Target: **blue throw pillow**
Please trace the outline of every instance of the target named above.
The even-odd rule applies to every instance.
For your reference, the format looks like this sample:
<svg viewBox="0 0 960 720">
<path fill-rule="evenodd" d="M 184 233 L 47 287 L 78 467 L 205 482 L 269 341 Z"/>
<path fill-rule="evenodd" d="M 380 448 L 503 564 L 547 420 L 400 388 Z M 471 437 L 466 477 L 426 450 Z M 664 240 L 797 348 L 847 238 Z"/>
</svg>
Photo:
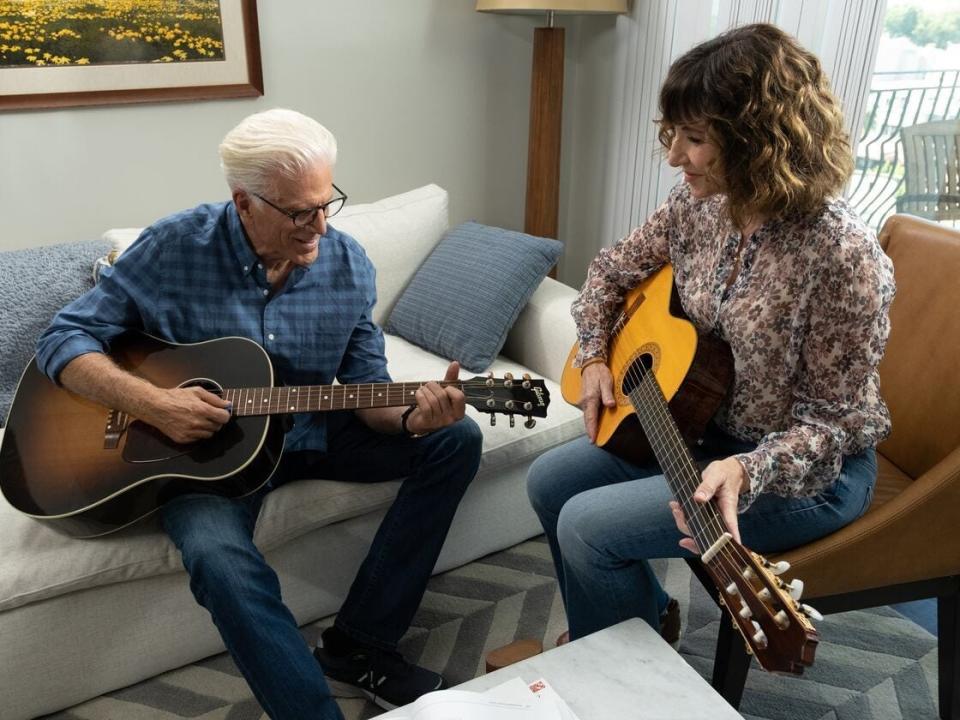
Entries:
<svg viewBox="0 0 960 720">
<path fill-rule="evenodd" d="M 509 330 L 535 290 L 562 253 L 562 244 L 557 241 L 499 228 L 468 222 L 450 230 L 418 270 L 399 298 L 385 326 L 386 330 L 442 357 L 457 360 L 470 372 L 480 372 L 487 369 L 501 350 Z"/>
<path fill-rule="evenodd" d="M 92 272 L 95 260 L 110 251 L 110 243 L 100 240 L 94 240 L 0 252 L 0 425 L 4 424 L 13 396 L 23 370 L 34 354 L 37 337 L 48 325 L 55 313 L 68 303 L 93 287 Z"/>
</svg>

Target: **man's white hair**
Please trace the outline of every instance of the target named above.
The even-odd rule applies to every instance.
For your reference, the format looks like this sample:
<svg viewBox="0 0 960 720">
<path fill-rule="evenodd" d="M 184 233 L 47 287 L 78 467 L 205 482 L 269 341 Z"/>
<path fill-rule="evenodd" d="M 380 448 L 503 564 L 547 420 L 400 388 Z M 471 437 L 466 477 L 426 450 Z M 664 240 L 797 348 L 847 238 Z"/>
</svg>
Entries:
<svg viewBox="0 0 960 720">
<path fill-rule="evenodd" d="M 313 119 L 293 110 L 276 108 L 248 116 L 226 135 L 219 147 L 222 168 L 227 182 L 232 192 L 240 190 L 263 195 L 270 193 L 279 174 L 293 179 L 319 162 L 331 168 L 335 165 L 337 153 L 336 139 L 325 127 Z"/>
</svg>

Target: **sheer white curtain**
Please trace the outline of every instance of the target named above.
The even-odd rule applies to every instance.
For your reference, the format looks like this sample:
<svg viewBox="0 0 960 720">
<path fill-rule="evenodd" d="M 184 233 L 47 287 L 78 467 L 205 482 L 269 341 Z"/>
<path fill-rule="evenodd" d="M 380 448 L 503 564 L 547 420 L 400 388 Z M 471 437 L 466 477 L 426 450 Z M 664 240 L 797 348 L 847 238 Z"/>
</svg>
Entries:
<svg viewBox="0 0 960 720">
<path fill-rule="evenodd" d="M 678 173 L 663 162 L 656 137 L 657 93 L 671 61 L 696 44 L 734 26 L 755 22 L 772 22 L 797 37 L 801 44 L 819 56 L 837 94 L 842 101 L 851 138 L 857 137 L 869 86 L 886 4 L 883 0 L 634 0 L 631 15 L 619 18 L 616 30 L 610 140 L 607 146 L 606 176 L 602 179 L 604 206 L 595 248 L 581 248 L 595 254 L 602 245 L 608 245 L 645 220 L 678 180 Z M 569 273 L 563 278 L 573 285 L 583 280 Z"/>
</svg>

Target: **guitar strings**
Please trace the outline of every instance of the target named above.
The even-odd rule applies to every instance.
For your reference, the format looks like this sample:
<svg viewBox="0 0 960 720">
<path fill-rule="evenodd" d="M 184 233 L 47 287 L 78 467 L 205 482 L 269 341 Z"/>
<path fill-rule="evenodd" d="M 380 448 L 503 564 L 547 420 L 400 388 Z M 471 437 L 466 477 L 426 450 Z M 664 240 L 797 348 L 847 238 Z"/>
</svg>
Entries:
<svg viewBox="0 0 960 720">
<path fill-rule="evenodd" d="M 671 472 L 675 475 L 676 482 L 685 493 L 674 493 L 684 510 L 688 525 L 694 534 L 709 540 L 709 534 L 701 519 L 704 512 L 717 527 L 716 539 L 721 537 L 725 529 L 718 521 L 716 509 L 711 506 L 697 504 L 692 499 L 692 492 L 696 487 L 685 487 L 684 469 L 688 472 L 690 477 L 699 477 L 699 473 L 685 444 L 679 434 L 678 427 L 669 412 L 665 399 L 653 372 L 645 368 L 642 379 L 630 364 L 627 373 L 635 383 L 634 393 L 647 395 L 646 407 L 650 410 L 645 414 L 650 431 L 659 435 L 662 440 L 666 440 L 666 434 L 671 433 L 679 450 L 674 452 L 667 448 L 663 470 L 668 479 Z M 710 560 L 725 588 L 734 580 L 725 563 L 714 563 Z M 716 555 L 728 561 L 732 561 L 731 544 L 727 542 Z M 732 545 L 742 560 L 742 552 L 737 544 Z M 698 544 L 704 546 L 702 539 Z"/>
<path fill-rule="evenodd" d="M 686 488 L 687 493 L 674 493 L 683 508 L 688 525 L 694 533 L 705 539 L 709 539 L 708 525 L 713 525 L 719 539 L 726 530 L 718 518 L 716 508 L 705 505 L 699 506 L 692 499 L 693 488 Z M 617 364 L 627 367 L 625 376 L 634 383 L 636 390 L 644 391 L 645 385 L 639 372 L 634 369 L 633 353 L 625 348 L 637 346 L 627 329 L 626 314 L 622 314 L 614 326 L 613 340 L 610 344 L 611 354 L 618 357 Z M 683 466 L 677 466 L 677 458 L 667 450 L 667 465 L 673 460 L 673 467 L 662 468 L 666 474 L 668 470 L 673 470 L 681 489 L 684 489 Z M 680 454 L 681 461 L 685 460 L 688 465 L 687 470 L 699 477 L 688 451 Z M 652 395 L 654 391 L 659 395 L 659 404 L 665 406 L 666 402 L 658 383 L 653 388 L 646 388 L 647 395 Z M 731 562 L 734 558 L 730 551 L 730 543 L 726 543 L 718 554 Z M 661 423 L 678 434 L 675 422 L 668 414 Z M 720 564 L 716 569 L 725 582 L 732 579 L 724 565 Z M 650 379 L 651 383 L 657 383 L 653 370 L 644 370 L 643 376 Z M 737 555 L 743 560 L 743 552 L 738 544 L 733 544 Z M 704 513 L 708 516 L 707 524 L 702 523 Z M 654 424 L 657 418 L 648 418 Z M 662 429 L 652 428 L 662 433 Z"/>
<path fill-rule="evenodd" d="M 609 345 L 612 357 L 619 356 L 616 365 L 627 368 L 624 377 L 634 384 L 630 396 L 635 412 L 649 434 L 656 434 L 663 442 L 672 436 L 676 453 L 665 443 L 665 458 L 661 468 L 669 483 L 687 491 L 682 493 L 674 492 L 684 511 L 688 526 L 695 535 L 709 539 L 708 527 L 714 531 L 718 540 L 727 529 L 714 503 L 692 505 L 692 493 L 699 483 L 701 475 L 672 415 L 653 368 L 635 369 L 633 348 L 641 347 L 627 329 L 627 313 L 623 312 L 614 327 Z M 708 564 L 713 567 L 718 584 L 718 592 L 730 595 L 740 595 L 739 582 L 733 580 L 734 575 L 743 576 L 751 595 L 756 596 L 756 591 L 746 574 L 752 563 L 747 549 L 735 540 L 724 544 Z M 726 605 L 730 615 L 758 659 L 765 647 L 749 627 L 748 622 L 759 628 L 759 616 L 756 620 L 746 599 L 741 595 L 739 601 L 741 609 L 737 612 L 728 601 Z M 767 615 L 772 615 L 772 608 L 757 598 Z M 771 584 L 759 573 L 757 577 L 767 588 Z M 711 546 L 700 541 L 701 552 Z M 639 400 L 645 395 L 646 403 L 633 402 L 635 397 Z M 789 611 L 789 604 L 783 604 L 784 610 Z M 742 610 L 747 609 L 749 614 L 742 616 Z M 733 584 L 734 592 L 727 590 Z M 642 415 L 641 408 L 648 408 Z"/>
<path fill-rule="evenodd" d="M 639 383 L 639 391 L 645 393 L 652 416 L 648 413 L 648 419 L 662 438 L 669 434 L 673 434 L 678 450 L 675 455 L 668 450 L 668 461 L 672 463 L 681 485 L 690 485 L 684 481 L 684 470 L 690 478 L 700 478 L 698 469 L 679 434 L 679 430 L 668 409 L 665 398 L 652 372 L 648 372 Z M 681 502 L 685 508 L 684 512 L 689 524 L 699 528 L 700 534 L 710 540 L 707 530 L 708 524 L 715 532 L 715 538 L 719 539 L 726 530 L 721 517 L 715 507 L 708 504 L 688 503 Z M 729 560 L 733 558 L 732 551 L 745 561 L 744 552 L 739 544 L 729 543 L 723 546 L 718 554 Z M 725 581 L 733 579 L 721 565 Z M 686 490 L 690 497 L 697 486 L 687 486 Z M 707 526 L 702 522 L 705 514 L 707 518 Z M 701 546 L 701 553 L 708 548 Z"/>
<path fill-rule="evenodd" d="M 658 410 L 661 417 L 661 431 L 673 432 L 675 436 L 679 435 L 677 426 L 667 408 L 665 398 L 654 376 L 650 373 L 646 373 L 646 377 L 641 382 L 641 387 L 646 389 L 646 393 L 650 399 L 656 398 L 657 402 L 651 402 L 649 406 L 655 416 Z M 751 567 L 745 553 L 749 552 L 739 543 L 726 543 L 716 556 L 728 561 L 739 560 L 745 569 Z M 726 591 L 734 577 L 726 571 L 727 566 L 721 563 L 714 565 L 717 575 L 725 584 L 719 591 Z M 685 462 L 689 471 L 693 473 L 697 472 L 696 468 L 692 463 L 692 457 L 689 452 L 680 452 L 680 462 Z M 738 624 L 742 618 L 744 624 L 748 621 L 754 622 L 752 613 L 745 617 L 735 618 Z M 714 523 L 719 524 L 717 514 L 713 513 L 711 517 Z M 744 633 L 745 638 L 753 639 L 753 633 Z M 749 607 L 744 599 L 740 599 L 743 607 Z M 657 423 L 657 417 L 649 418 L 653 423 Z M 751 593 L 755 593 L 751 585 Z M 680 437 L 675 438 L 681 442 Z M 767 603 L 762 603 L 765 608 Z M 724 530 L 721 524 L 720 529 Z"/>
<path fill-rule="evenodd" d="M 614 336 L 615 342 L 611 343 L 611 354 L 616 356 L 617 364 L 627 368 L 625 377 L 632 382 L 635 390 L 644 388 L 640 372 L 634 369 L 633 352 L 629 349 L 638 345 L 637 338 L 631 337 L 626 322 L 618 322 L 619 329 Z M 684 493 L 674 493 L 683 507 L 688 523 L 695 530 L 706 537 L 706 529 L 700 521 L 700 511 L 692 505 L 692 498 L 688 499 Z M 652 375 L 653 371 L 645 369 L 644 376 Z M 677 480 L 682 482 L 682 474 L 677 472 Z M 673 459 L 671 455 L 668 459 Z"/>
<path fill-rule="evenodd" d="M 316 408 L 325 409 L 357 409 L 364 407 L 398 406 L 406 403 L 417 389 L 425 385 L 425 381 L 392 383 L 377 383 L 353 385 L 277 386 L 247 388 L 213 389 L 213 394 L 227 399 L 236 400 L 238 407 L 254 407 L 265 414 L 291 410 L 297 411 L 302 403 L 306 404 L 304 411 Z M 467 399 L 473 401 L 483 401 L 493 398 L 492 389 L 499 389 L 498 385 L 490 386 L 486 380 L 437 381 L 442 387 L 460 387 Z M 514 413 L 523 416 L 531 412 L 522 407 L 516 409 Z M 377 403 L 376 398 L 382 398 L 383 402 Z"/>
</svg>

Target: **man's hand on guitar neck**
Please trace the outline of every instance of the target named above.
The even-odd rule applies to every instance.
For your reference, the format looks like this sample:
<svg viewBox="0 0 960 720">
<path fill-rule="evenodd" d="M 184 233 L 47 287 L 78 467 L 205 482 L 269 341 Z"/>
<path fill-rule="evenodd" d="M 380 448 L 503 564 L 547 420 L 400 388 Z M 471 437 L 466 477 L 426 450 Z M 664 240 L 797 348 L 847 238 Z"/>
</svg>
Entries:
<svg viewBox="0 0 960 720">
<path fill-rule="evenodd" d="M 693 500 L 703 505 L 713 499 L 726 526 L 737 543 L 741 542 L 738 527 L 737 512 L 739 495 L 748 489 L 748 478 L 742 465 L 736 458 L 732 457 L 711 462 L 702 472 L 702 481 L 693 494 Z M 678 502 L 672 500 L 669 505 L 673 513 L 678 529 L 687 536 L 691 535 L 683 510 Z M 680 546 L 694 553 L 701 553 L 696 543 L 690 536 L 679 541 Z"/>
<path fill-rule="evenodd" d="M 581 398 L 580 407 L 583 412 L 586 433 L 591 443 L 596 443 L 601 407 L 616 408 L 616 402 L 613 386 L 613 377 L 605 362 L 592 362 L 581 370 Z"/>
<path fill-rule="evenodd" d="M 355 411 L 360 420 L 376 431 L 387 434 L 395 434 L 401 431 L 401 427 L 405 427 L 406 431 L 416 437 L 424 435 L 457 422 L 465 416 L 466 399 L 461 389 L 455 385 L 445 385 L 435 382 L 428 382 L 419 387 L 415 395 L 415 409 L 407 414 L 406 423 L 402 424 L 401 418 L 408 408 L 400 407 L 372 408 L 359 409 Z M 443 383 L 456 383 L 459 377 L 459 362 L 453 361 L 448 366 Z"/>
</svg>

